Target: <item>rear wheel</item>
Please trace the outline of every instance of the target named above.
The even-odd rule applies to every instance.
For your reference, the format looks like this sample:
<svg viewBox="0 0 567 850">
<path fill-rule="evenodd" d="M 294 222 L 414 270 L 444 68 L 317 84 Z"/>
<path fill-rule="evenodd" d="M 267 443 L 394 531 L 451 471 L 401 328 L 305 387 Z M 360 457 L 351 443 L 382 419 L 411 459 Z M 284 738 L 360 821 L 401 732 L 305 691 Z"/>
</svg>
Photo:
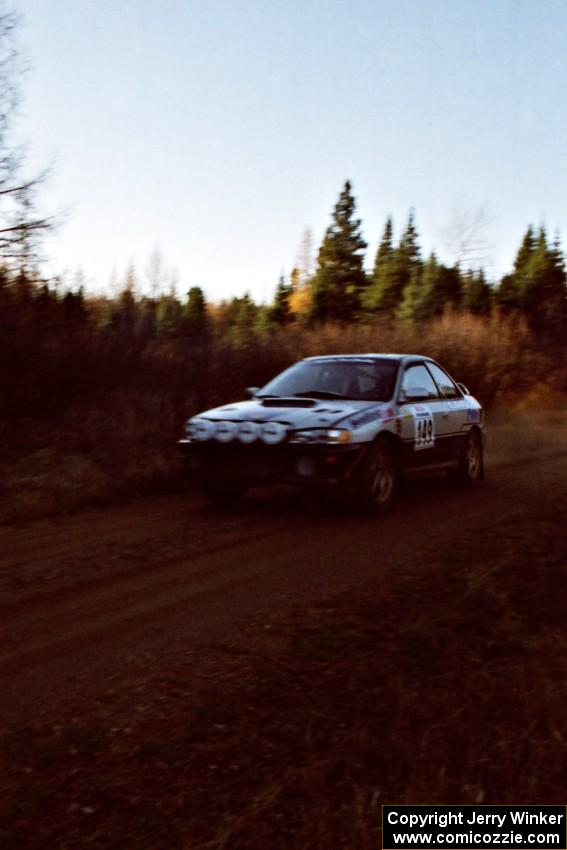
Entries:
<svg viewBox="0 0 567 850">
<path fill-rule="evenodd" d="M 384 513 L 390 509 L 394 500 L 398 477 L 396 459 L 392 449 L 385 440 L 380 440 L 370 447 L 361 472 L 355 496 L 357 507 L 362 514 L 373 515 Z"/>
<path fill-rule="evenodd" d="M 453 475 L 454 480 L 459 484 L 465 486 L 473 486 L 484 479 L 484 464 L 482 438 L 478 431 L 475 429 L 470 431 L 465 443 L 458 466 Z"/>
</svg>

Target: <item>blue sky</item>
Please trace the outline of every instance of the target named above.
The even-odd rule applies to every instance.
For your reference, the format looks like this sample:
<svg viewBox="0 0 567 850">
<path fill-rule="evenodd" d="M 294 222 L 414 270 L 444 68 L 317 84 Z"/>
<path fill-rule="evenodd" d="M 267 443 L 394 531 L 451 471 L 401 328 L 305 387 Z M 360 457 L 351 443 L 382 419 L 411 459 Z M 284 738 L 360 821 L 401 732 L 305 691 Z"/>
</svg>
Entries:
<svg viewBox="0 0 567 850">
<path fill-rule="evenodd" d="M 481 235 L 490 245 L 487 258 L 493 275 L 506 271 L 528 223 L 545 222 L 551 233 L 567 224 L 567 172 L 564 167 L 567 132 L 567 3 L 559 0 L 263 0 L 14 0 L 23 18 L 18 38 L 31 67 L 22 84 L 23 105 L 19 129 L 34 163 L 54 166 L 43 196 L 50 208 L 64 211 L 64 222 L 48 245 L 52 272 L 83 270 L 91 286 L 101 289 L 134 262 L 142 283 L 150 254 L 159 248 L 167 266 L 177 271 L 180 292 L 199 284 L 214 301 L 249 290 L 256 299 L 270 299 L 280 273 L 291 269 L 306 226 L 318 247 L 344 179 L 351 179 L 372 260 L 387 215 L 392 214 L 399 232 L 413 206 L 424 252 L 435 248 L 443 255 L 454 214 L 484 209 L 486 223 Z"/>
</svg>

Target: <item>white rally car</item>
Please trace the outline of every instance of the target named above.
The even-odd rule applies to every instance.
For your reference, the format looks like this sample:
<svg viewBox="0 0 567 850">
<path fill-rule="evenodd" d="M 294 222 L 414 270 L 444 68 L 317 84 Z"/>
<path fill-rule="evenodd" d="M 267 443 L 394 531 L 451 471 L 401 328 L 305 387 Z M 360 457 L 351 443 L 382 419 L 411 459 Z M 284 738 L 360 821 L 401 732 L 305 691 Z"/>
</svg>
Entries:
<svg viewBox="0 0 567 850">
<path fill-rule="evenodd" d="M 334 486 L 350 496 L 362 511 L 376 514 L 390 507 L 399 479 L 409 474 L 447 470 L 460 483 L 471 485 L 483 480 L 483 409 L 462 384 L 456 383 L 440 365 L 426 356 L 382 354 L 314 356 L 296 363 L 261 388 L 250 388 L 252 399 L 208 410 L 187 421 L 185 438 L 178 443 L 186 468 L 200 475 L 207 495 L 215 502 L 228 502 L 241 495 L 249 485 L 279 482 Z"/>
</svg>

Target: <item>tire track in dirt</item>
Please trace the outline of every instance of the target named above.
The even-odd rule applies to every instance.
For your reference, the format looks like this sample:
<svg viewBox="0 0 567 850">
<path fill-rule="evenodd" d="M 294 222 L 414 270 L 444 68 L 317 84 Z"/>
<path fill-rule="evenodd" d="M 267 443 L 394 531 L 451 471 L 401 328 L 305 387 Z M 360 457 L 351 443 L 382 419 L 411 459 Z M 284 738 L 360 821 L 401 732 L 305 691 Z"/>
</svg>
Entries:
<svg viewBox="0 0 567 850">
<path fill-rule="evenodd" d="M 225 635 L 239 620 L 266 615 L 315 596 L 378 578 L 386 565 L 403 569 L 417 563 L 434 568 L 436 548 L 453 541 L 457 547 L 462 534 L 473 529 L 482 537 L 497 532 L 498 522 L 536 508 L 542 493 L 563 486 L 567 466 L 566 453 L 531 458 L 524 464 L 511 465 L 508 457 L 492 466 L 487 484 L 472 491 L 455 491 L 443 481 L 420 482 L 409 491 L 393 514 L 372 521 L 333 514 L 307 513 L 285 495 L 252 498 L 229 522 L 229 536 L 215 545 L 214 517 L 198 500 L 168 499 L 165 511 L 157 504 L 132 506 L 117 515 L 101 516 L 95 531 L 103 542 L 128 529 L 130 544 L 137 532 L 143 545 L 153 516 L 152 535 L 158 546 L 148 548 L 142 565 L 121 575 L 112 575 L 30 596 L 0 607 L 0 677 L 4 682 L 4 708 L 9 712 L 33 701 L 44 690 L 60 694 L 68 691 L 73 678 L 92 687 L 127 665 L 133 653 L 147 653 L 155 659 L 164 658 L 173 647 L 199 646 L 219 635 Z M 64 551 L 67 539 L 76 553 L 93 538 L 84 534 L 86 518 L 70 518 L 40 545 L 46 563 Z M 188 535 L 171 548 L 168 539 L 185 516 L 192 527 L 210 523 L 209 548 L 192 549 Z M 156 557 L 161 539 L 165 557 Z M 9 539 L 8 529 L 2 530 L 3 541 Z"/>
</svg>

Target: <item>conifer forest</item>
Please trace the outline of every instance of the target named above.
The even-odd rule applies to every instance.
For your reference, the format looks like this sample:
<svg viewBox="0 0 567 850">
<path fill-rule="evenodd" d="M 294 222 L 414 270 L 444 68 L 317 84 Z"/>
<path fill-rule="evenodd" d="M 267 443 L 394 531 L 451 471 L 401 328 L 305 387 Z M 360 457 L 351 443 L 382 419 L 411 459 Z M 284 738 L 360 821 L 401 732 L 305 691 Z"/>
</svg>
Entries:
<svg viewBox="0 0 567 850">
<path fill-rule="evenodd" d="M 562 353 L 567 324 L 565 259 L 560 237 L 534 221 L 518 237 L 518 251 L 511 270 L 500 279 L 490 279 L 475 255 L 474 235 L 462 234 L 461 250 L 452 265 L 421 249 L 417 211 L 409 210 L 406 223 L 387 219 L 373 246 L 366 241 L 352 184 L 346 180 L 330 213 L 329 225 L 318 248 L 307 231 L 297 261 L 275 284 L 272 303 L 255 303 L 249 293 L 212 304 L 200 287 L 168 284 L 158 252 L 143 273 L 132 268 L 103 295 L 95 295 L 79 280 L 47 275 L 42 262 L 42 237 L 58 223 L 49 216 L 49 181 L 30 173 L 12 136 L 12 120 L 20 94 L 11 43 L 16 20 L 6 12 L 0 20 L 2 96 L 0 100 L 0 468 L 0 484 L 7 505 L 16 490 L 26 489 L 24 512 L 67 507 L 77 498 L 79 503 L 164 485 L 175 469 L 174 446 L 185 418 L 203 407 L 240 397 L 246 385 L 260 385 L 299 357 L 317 353 L 365 351 L 418 351 L 438 358 L 488 406 L 563 394 L 567 379 Z"/>
</svg>

